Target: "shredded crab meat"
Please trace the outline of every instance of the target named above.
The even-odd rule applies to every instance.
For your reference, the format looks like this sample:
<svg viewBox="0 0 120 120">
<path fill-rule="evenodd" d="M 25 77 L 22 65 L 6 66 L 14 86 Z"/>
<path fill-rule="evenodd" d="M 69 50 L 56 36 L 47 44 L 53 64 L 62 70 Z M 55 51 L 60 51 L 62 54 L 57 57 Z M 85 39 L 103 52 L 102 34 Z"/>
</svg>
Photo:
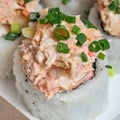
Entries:
<svg viewBox="0 0 120 120">
<path fill-rule="evenodd" d="M 110 10 L 108 7 L 108 5 L 113 1 L 111 0 L 98 0 L 99 7 L 98 7 L 101 19 L 103 23 L 104 29 L 106 31 L 111 35 L 118 36 L 120 36 L 120 28 L 119 30 L 120 26 L 120 15 L 116 13 L 115 12 Z"/>
<path fill-rule="evenodd" d="M 57 52 L 56 47 L 58 41 L 55 36 L 54 32 L 56 25 L 53 26 L 48 23 L 49 24 L 38 24 L 36 29 L 36 33 L 33 39 L 28 39 L 23 41 L 22 45 L 20 47 L 21 63 L 23 67 L 26 74 L 31 81 L 33 81 L 34 87 L 44 93 L 48 98 L 52 98 L 56 93 L 64 91 L 70 91 L 77 87 L 84 82 L 90 79 L 94 76 L 94 70 L 92 66 L 92 65 L 97 57 L 97 53 L 91 53 L 88 48 L 89 45 L 92 41 L 101 39 L 101 34 L 98 30 L 91 28 L 87 28 L 80 20 L 80 16 L 76 16 L 77 22 L 75 24 L 81 28 L 81 32 L 85 34 L 87 36 L 87 40 L 85 44 L 81 47 L 77 46 L 76 43 L 76 35 L 71 32 L 70 38 L 66 41 L 62 41 L 67 44 L 70 50 L 69 54 L 65 54 Z M 84 51 L 88 56 L 88 62 L 84 63 L 81 59 L 80 57 L 80 53 Z M 72 31 L 73 25 L 65 22 L 60 23 L 65 26 L 70 31 Z M 45 9 L 42 13 L 43 13 L 47 12 L 46 11 Z"/>
<path fill-rule="evenodd" d="M 23 26 L 25 26 L 27 24 L 27 20 L 26 17 L 21 13 L 25 10 L 31 12 L 35 11 L 36 8 L 39 1 L 40 0 L 34 0 L 28 3 L 25 3 L 24 0 L 0 0 L 0 24 L 6 24 L 19 23 Z"/>
</svg>

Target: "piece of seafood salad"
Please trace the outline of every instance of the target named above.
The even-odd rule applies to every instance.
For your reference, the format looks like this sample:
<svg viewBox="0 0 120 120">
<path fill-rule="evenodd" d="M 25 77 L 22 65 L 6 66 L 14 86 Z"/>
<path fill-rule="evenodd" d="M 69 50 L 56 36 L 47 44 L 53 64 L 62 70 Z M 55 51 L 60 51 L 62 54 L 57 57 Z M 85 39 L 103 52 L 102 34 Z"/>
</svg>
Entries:
<svg viewBox="0 0 120 120">
<path fill-rule="evenodd" d="M 84 19 L 83 23 L 80 19 L 80 16 L 68 16 L 61 12 L 59 8 L 52 8 L 50 9 L 45 9 L 41 11 L 41 15 L 39 19 L 33 39 L 27 39 L 23 41 L 20 47 L 21 64 L 27 76 L 33 83 L 35 88 L 37 89 L 48 97 L 48 99 L 52 98 L 56 93 L 66 91 L 71 91 L 76 88 L 81 84 L 89 80 L 95 76 L 95 69 L 93 66 L 97 58 L 104 60 L 105 59 L 105 55 L 104 50 L 108 49 L 111 47 L 106 39 L 102 39 L 102 36 L 99 30 L 97 30 L 95 26 L 89 21 Z"/>
</svg>

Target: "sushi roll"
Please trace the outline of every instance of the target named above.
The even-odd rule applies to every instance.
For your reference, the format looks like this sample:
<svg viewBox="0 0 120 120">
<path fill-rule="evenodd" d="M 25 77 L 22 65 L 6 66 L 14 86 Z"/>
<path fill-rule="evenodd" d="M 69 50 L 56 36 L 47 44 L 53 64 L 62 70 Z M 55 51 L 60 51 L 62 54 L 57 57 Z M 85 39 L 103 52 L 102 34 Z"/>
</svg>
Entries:
<svg viewBox="0 0 120 120">
<path fill-rule="evenodd" d="M 120 31 L 119 27 L 120 29 L 120 23 L 119 25 L 120 21 L 120 14 L 119 16 L 120 12 L 120 7 L 119 9 L 120 1 L 118 0 L 98 0 L 98 10 L 100 14 L 101 19 L 103 26 L 104 30 L 108 33 L 113 36 L 117 36 L 120 37 Z"/>
<path fill-rule="evenodd" d="M 72 119 L 81 120 L 92 120 L 96 118 L 100 114 L 104 111 L 107 106 L 107 102 L 108 88 L 109 79 L 107 71 L 105 67 L 106 63 L 107 62 L 102 60 L 105 59 L 105 55 L 104 50 L 109 49 L 109 45 L 108 40 L 102 39 L 102 35 L 100 31 L 95 28 L 90 21 L 84 21 L 84 23 L 80 20 L 80 16 L 70 16 L 65 14 L 61 12 L 59 8 L 54 8 L 50 9 L 45 9 L 41 11 L 41 15 L 38 23 L 36 29 L 36 33 L 32 39 L 27 39 L 23 40 L 19 48 L 15 51 L 13 61 L 14 61 L 13 70 L 16 80 L 16 85 L 17 89 L 21 96 L 24 100 L 26 105 L 32 114 L 42 120 L 74 120 Z"/>
<path fill-rule="evenodd" d="M 0 80 L 2 77 L 2 79 L 10 77 L 12 74 L 12 69 L 13 61 L 12 63 L 13 53 L 14 51 L 20 43 L 21 39 L 24 39 L 20 36 L 21 34 L 21 29 L 26 26 L 28 25 L 28 19 L 26 15 L 27 15 L 27 13 L 36 11 L 36 10 L 39 0 L 35 0 L 28 2 L 30 3 L 25 3 L 24 0 L 0 0 L 0 34 L 0 57 Z"/>
<path fill-rule="evenodd" d="M 50 7 L 50 8 L 54 7 L 58 7 L 65 13 L 71 15 L 76 15 L 80 14 L 81 16 L 81 18 L 86 18 L 88 14 L 90 8 L 95 0 L 41 0 L 41 4 L 42 4 L 46 7 Z"/>
<path fill-rule="evenodd" d="M 116 73 L 120 73 L 120 64 L 119 62 L 120 58 L 120 54 L 118 54 L 119 50 L 120 42 L 120 38 L 116 36 L 112 36 L 108 34 L 108 33 L 104 31 L 104 26 L 102 24 L 102 20 L 100 19 L 101 17 L 99 16 L 98 5 L 99 7 L 98 3 L 93 4 L 95 5 L 90 9 L 90 15 L 89 13 L 88 18 L 93 24 L 94 22 L 94 24 L 102 33 L 104 37 L 108 39 L 110 43 L 111 49 L 110 48 L 107 52 L 108 64 L 111 64 L 113 67 L 113 72 Z M 113 25 L 117 28 L 118 28 L 119 25 Z"/>
</svg>

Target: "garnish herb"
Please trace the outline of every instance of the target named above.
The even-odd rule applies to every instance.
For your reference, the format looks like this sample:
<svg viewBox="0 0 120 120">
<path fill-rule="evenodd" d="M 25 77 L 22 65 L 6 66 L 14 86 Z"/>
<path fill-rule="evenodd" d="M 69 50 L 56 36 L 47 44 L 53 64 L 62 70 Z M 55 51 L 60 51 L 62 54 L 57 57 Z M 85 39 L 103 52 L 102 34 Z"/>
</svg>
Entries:
<svg viewBox="0 0 120 120">
<path fill-rule="evenodd" d="M 80 55 L 83 62 L 87 62 L 88 60 L 88 58 L 85 52 L 82 52 L 81 55 Z"/>
<path fill-rule="evenodd" d="M 11 32 L 15 33 L 19 33 L 17 34 L 21 33 L 21 29 L 20 24 L 16 23 L 12 23 L 11 26 Z"/>
<path fill-rule="evenodd" d="M 98 29 L 88 20 L 83 20 L 83 23 L 89 28 L 93 28 Z"/>
<path fill-rule="evenodd" d="M 98 41 L 93 41 L 89 46 L 89 50 L 92 52 L 97 52 L 101 49 Z"/>
<path fill-rule="evenodd" d="M 65 54 L 69 53 L 69 49 L 67 44 L 60 42 L 57 44 L 57 51 L 62 53 L 66 53 Z"/>
<path fill-rule="evenodd" d="M 98 41 L 100 43 L 101 49 L 101 50 L 105 51 L 103 50 L 106 50 L 110 48 L 110 44 L 109 43 L 106 39 L 103 39 Z"/>
<path fill-rule="evenodd" d="M 65 21 L 69 23 L 76 23 L 76 17 L 72 16 L 65 15 L 65 14 L 61 12 L 59 8 L 52 8 L 48 10 L 48 13 L 46 17 L 41 20 L 40 18 L 39 23 L 41 24 L 48 23 L 48 22 L 53 25 L 54 24 L 59 24 L 63 21 Z"/>
<path fill-rule="evenodd" d="M 109 69 L 112 69 L 112 66 L 108 65 L 104 66 Z"/>
<path fill-rule="evenodd" d="M 55 29 L 55 35 L 58 40 L 68 40 L 70 37 L 70 33 L 69 32 L 64 25 L 58 25 Z"/>
<path fill-rule="evenodd" d="M 80 33 L 80 28 L 76 25 L 74 25 L 72 29 L 72 32 L 77 35 Z"/>
<path fill-rule="evenodd" d="M 37 12 L 31 12 L 30 15 L 30 21 L 32 22 L 36 22 L 37 20 L 40 16 L 41 15 Z"/>
<path fill-rule="evenodd" d="M 33 0 L 25 0 L 25 3 L 28 3 L 32 1 Z"/>
<path fill-rule="evenodd" d="M 104 54 L 101 52 L 99 52 L 98 57 L 99 59 L 104 60 L 105 58 L 105 54 Z"/>
<path fill-rule="evenodd" d="M 114 0 L 109 4 L 108 8 L 112 11 L 116 10 L 119 6 L 119 0 Z"/>
<path fill-rule="evenodd" d="M 67 4 L 72 0 L 62 0 L 62 3 L 66 5 Z"/>
<path fill-rule="evenodd" d="M 6 36 L 5 37 L 6 40 L 14 41 L 15 39 L 19 37 L 20 36 L 16 33 L 12 32 L 8 32 Z"/>
<path fill-rule="evenodd" d="M 87 38 L 85 34 L 81 33 L 79 34 L 78 34 L 76 38 L 77 42 L 76 46 L 77 44 L 77 46 L 81 46 L 86 42 Z"/>
<path fill-rule="evenodd" d="M 69 23 L 76 23 L 76 17 L 72 16 L 65 15 L 65 21 Z"/>
</svg>

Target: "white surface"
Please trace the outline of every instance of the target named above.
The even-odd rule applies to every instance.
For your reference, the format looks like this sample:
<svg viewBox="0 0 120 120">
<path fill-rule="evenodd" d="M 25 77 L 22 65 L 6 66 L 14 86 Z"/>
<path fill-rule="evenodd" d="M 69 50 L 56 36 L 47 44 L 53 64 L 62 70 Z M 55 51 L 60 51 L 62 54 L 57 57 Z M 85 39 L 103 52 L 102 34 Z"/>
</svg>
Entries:
<svg viewBox="0 0 120 120">
<path fill-rule="evenodd" d="M 109 102 L 109 106 L 107 110 L 102 114 L 95 119 L 97 120 L 112 120 L 113 117 L 120 112 L 120 103 L 119 105 L 120 99 L 120 93 L 119 95 L 120 89 L 120 74 L 115 75 L 114 77 L 110 78 L 109 89 L 109 97 L 108 95 Z M 21 100 L 19 99 L 17 91 L 15 87 L 15 81 L 14 79 L 8 80 L 1 80 L 0 78 L 0 95 L 3 97 L 9 102 L 13 105 L 19 110 L 23 113 L 29 118 L 33 120 L 38 120 L 34 117 L 33 117 L 25 107 Z"/>
</svg>

